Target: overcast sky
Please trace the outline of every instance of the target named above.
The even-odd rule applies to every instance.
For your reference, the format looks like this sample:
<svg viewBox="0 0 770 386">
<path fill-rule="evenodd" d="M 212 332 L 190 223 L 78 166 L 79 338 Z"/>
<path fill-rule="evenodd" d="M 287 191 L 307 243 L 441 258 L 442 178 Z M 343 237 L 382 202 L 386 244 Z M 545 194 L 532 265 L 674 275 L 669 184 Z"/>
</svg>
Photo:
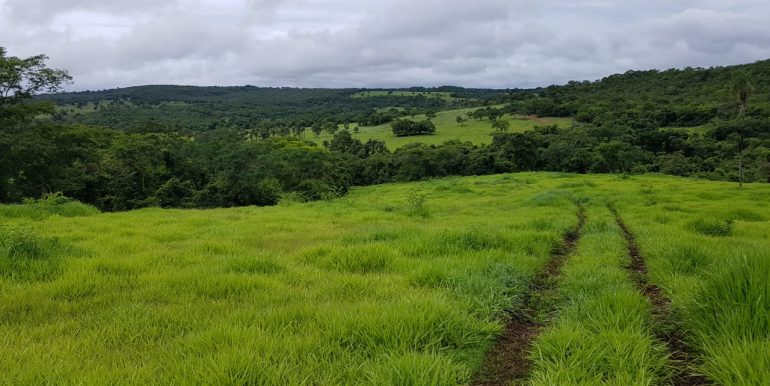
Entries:
<svg viewBox="0 0 770 386">
<path fill-rule="evenodd" d="M 147 84 L 236 85 L 327 87 L 380 87 L 452 85 L 501 88 L 541 86 L 573 80 L 592 80 L 625 70 L 738 64 L 770 58 L 770 0 L 339 0 L 0 0 L 0 43 L 15 57 L 46 53 L 53 67 L 68 69 L 75 78 L 72 90 L 98 89 Z"/>
</svg>

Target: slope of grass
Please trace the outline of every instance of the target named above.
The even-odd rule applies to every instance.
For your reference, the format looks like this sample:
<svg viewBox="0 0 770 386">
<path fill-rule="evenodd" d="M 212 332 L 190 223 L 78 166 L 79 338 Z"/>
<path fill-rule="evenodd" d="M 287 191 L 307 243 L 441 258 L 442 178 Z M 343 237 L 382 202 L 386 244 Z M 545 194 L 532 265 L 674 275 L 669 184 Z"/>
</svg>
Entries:
<svg viewBox="0 0 770 386">
<path fill-rule="evenodd" d="M 493 140 L 491 135 L 494 131 L 489 120 L 485 119 L 480 121 L 473 119 L 467 121 L 462 126 L 456 122 L 456 117 L 461 115 L 467 119 L 467 114 L 475 110 L 477 108 L 470 108 L 438 112 L 433 120 L 437 130 L 435 135 L 429 135 L 406 137 L 397 137 L 393 135 L 390 123 L 376 126 L 365 126 L 359 127 L 359 132 L 355 133 L 353 129 L 356 125 L 352 124 L 350 128 L 353 137 L 365 142 L 370 139 L 383 140 L 391 151 L 410 143 L 439 144 L 452 140 L 458 140 L 464 142 L 471 142 L 475 144 L 488 144 Z M 509 132 L 522 132 L 530 130 L 537 125 L 557 124 L 561 127 L 569 127 L 572 123 L 571 118 L 539 118 L 533 119 L 515 118 L 505 114 L 501 119 L 509 122 L 510 126 Z M 326 131 L 317 137 L 309 131 L 306 138 L 318 142 L 329 141 L 334 137 Z M 414 117 L 419 120 L 426 119 L 424 115 Z"/>
<path fill-rule="evenodd" d="M 349 196 L 333 201 L 281 205 L 276 207 L 205 210 L 144 210 L 113 214 L 81 213 L 74 217 L 0 205 L 3 221 L 0 225 L 0 372 L 9 384 L 189 384 L 466 384 L 483 361 L 485 351 L 501 330 L 507 310 L 516 311 L 532 276 L 541 268 L 564 231 L 575 225 L 572 198 L 590 198 L 587 224 L 577 252 L 564 266 L 554 323 L 536 342 L 534 383 L 655 384 L 666 383 L 665 354 L 650 336 L 651 329 L 678 328 L 695 349 L 695 368 L 718 384 L 763 384 L 770 369 L 770 255 L 770 185 L 748 184 L 740 191 L 735 184 L 668 177 L 527 173 L 511 175 L 442 179 L 421 183 L 386 185 L 354 189 Z M 648 264 L 650 281 L 663 289 L 675 310 L 670 326 L 654 326 L 646 301 L 634 289 L 622 267 L 627 262 L 620 233 L 602 203 L 610 200 L 634 233 Z"/>
<path fill-rule="evenodd" d="M 531 275 L 541 266 L 564 230 L 575 225 L 567 195 L 544 201 L 530 199 L 554 183 L 544 176 L 526 175 L 441 180 L 422 184 L 397 184 L 354 190 L 348 197 L 335 201 L 273 207 L 211 210 L 147 210 L 67 218 L 53 215 L 44 219 L 13 218 L 1 228 L 0 245 L 0 368 L 4 381 L 14 384 L 66 383 L 105 384 L 188 383 L 223 384 L 463 384 L 481 363 L 485 349 L 502 326 L 503 309 L 515 308 Z M 425 201 L 410 199 L 415 194 L 425 196 Z"/>
</svg>

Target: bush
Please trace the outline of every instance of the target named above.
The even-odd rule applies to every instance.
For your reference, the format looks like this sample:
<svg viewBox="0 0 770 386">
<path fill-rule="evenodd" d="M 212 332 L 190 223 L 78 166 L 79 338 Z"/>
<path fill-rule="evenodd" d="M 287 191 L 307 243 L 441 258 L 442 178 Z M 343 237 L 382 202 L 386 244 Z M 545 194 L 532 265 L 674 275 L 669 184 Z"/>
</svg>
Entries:
<svg viewBox="0 0 770 386">
<path fill-rule="evenodd" d="M 428 212 L 425 204 L 427 200 L 427 196 L 416 189 L 412 189 L 407 193 L 406 202 L 406 207 L 408 214 L 413 215 L 417 215 L 423 217 L 428 217 Z"/>
<path fill-rule="evenodd" d="M 402 119 L 395 121 L 391 124 L 394 136 L 397 136 L 432 135 L 437 131 L 435 125 L 429 120 L 416 122 L 406 119 Z"/>
<path fill-rule="evenodd" d="M 0 216 L 11 218 L 29 218 L 38 220 L 46 218 L 52 215 L 58 215 L 64 217 L 77 217 L 88 216 L 100 213 L 97 208 L 80 202 L 74 199 L 65 196 L 60 192 L 45 195 L 39 199 L 25 199 L 22 204 L 0 206 Z"/>
<path fill-rule="evenodd" d="M 700 218 L 693 221 L 688 224 L 689 229 L 695 232 L 710 236 L 728 236 L 732 233 L 733 225 L 733 220 L 731 219 L 726 220 L 715 218 Z"/>
</svg>

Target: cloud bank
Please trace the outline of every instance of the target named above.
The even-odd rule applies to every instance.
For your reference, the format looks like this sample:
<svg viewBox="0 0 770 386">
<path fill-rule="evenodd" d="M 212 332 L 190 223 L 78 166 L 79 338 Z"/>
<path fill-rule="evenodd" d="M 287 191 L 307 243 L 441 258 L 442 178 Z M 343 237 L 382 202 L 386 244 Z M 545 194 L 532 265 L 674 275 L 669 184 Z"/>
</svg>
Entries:
<svg viewBox="0 0 770 386">
<path fill-rule="evenodd" d="M 595 79 L 624 70 L 737 64 L 770 58 L 770 29 L 765 25 L 770 16 L 770 2 L 759 0 L 714 1 L 610 0 L 397 0 L 380 1 L 346 0 L 134 0 L 129 2 L 102 0 L 0 0 L 0 44 L 18 57 L 46 53 L 53 67 L 69 69 L 75 79 L 72 90 L 97 89 L 146 84 L 235 85 L 326 87 L 383 87 L 452 85 L 501 88 L 542 86 L 572 80 Z"/>
</svg>

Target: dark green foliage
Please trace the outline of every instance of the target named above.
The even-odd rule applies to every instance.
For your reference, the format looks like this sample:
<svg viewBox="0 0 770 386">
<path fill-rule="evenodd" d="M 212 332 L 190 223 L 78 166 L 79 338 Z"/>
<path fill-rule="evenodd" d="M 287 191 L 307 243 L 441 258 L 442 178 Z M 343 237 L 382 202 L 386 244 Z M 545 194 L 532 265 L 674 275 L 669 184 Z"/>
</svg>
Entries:
<svg viewBox="0 0 770 386">
<path fill-rule="evenodd" d="M 399 119 L 391 124 L 392 126 L 393 134 L 398 137 L 402 136 L 431 135 L 435 133 L 436 129 L 435 125 L 430 120 L 426 120 L 417 122 L 406 119 Z"/>
<path fill-rule="evenodd" d="M 40 100 L 54 101 L 61 106 L 56 119 L 64 122 L 97 125 L 136 132 L 157 131 L 177 131 L 188 132 L 224 128 L 253 131 L 259 135 L 279 135 L 284 131 L 297 135 L 299 128 L 326 126 L 327 130 L 338 123 L 357 122 L 362 125 L 377 125 L 389 122 L 406 114 L 405 109 L 415 110 L 420 113 L 451 108 L 476 106 L 484 103 L 483 98 L 498 97 L 505 94 L 498 90 L 474 90 L 474 99 L 458 99 L 452 102 L 439 98 L 415 97 L 392 95 L 353 99 L 352 95 L 365 90 L 355 89 L 324 89 L 268 88 L 249 86 L 233 87 L 140 86 L 119 89 L 38 96 Z M 422 89 L 426 92 L 447 92 L 439 89 Z M 83 108 L 100 104 L 98 108 L 91 111 Z"/>
</svg>

